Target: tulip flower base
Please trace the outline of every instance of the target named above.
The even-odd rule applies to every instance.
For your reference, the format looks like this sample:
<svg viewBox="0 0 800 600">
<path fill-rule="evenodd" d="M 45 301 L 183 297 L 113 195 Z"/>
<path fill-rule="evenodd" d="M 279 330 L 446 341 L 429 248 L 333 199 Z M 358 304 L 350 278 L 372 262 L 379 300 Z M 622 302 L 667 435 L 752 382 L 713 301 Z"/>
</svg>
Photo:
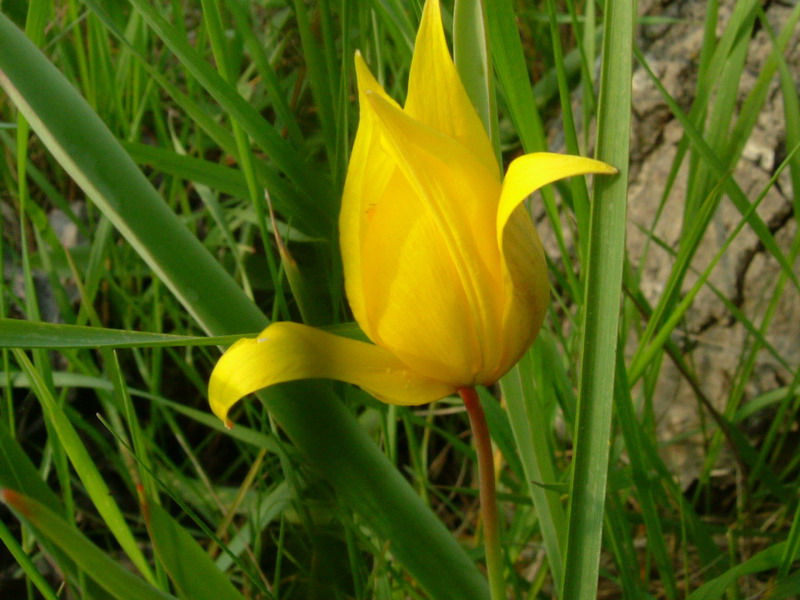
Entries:
<svg viewBox="0 0 800 600">
<path fill-rule="evenodd" d="M 493 600 L 502 600 L 505 596 L 505 586 L 503 576 L 503 565 L 500 538 L 498 511 L 496 497 L 494 464 L 491 441 L 483 409 L 474 387 L 462 387 L 458 392 L 463 401 L 470 420 L 478 462 L 480 508 L 488 579 Z"/>
<path fill-rule="evenodd" d="M 272 385 L 301 379 L 328 378 L 355 384 L 385 403 L 408 406 L 423 404 L 455 394 L 460 388 L 493 384 L 509 371 L 535 340 L 547 312 L 550 289 L 543 247 L 523 201 L 543 186 L 568 177 L 590 173 L 611 174 L 617 170 L 602 162 L 582 157 L 543 152 L 524 155 L 511 162 L 504 179 L 488 135 L 465 90 L 447 47 L 438 0 L 428 0 L 424 7 L 409 76 L 408 96 L 403 108 L 384 91 L 359 53 L 355 56 L 360 118 L 344 187 L 339 224 L 345 290 L 354 319 L 372 343 L 353 340 L 301 324 L 281 322 L 271 324 L 257 338 L 238 340 L 219 361 L 209 380 L 209 398 L 212 411 L 227 425 L 229 409 L 245 395 Z"/>
</svg>

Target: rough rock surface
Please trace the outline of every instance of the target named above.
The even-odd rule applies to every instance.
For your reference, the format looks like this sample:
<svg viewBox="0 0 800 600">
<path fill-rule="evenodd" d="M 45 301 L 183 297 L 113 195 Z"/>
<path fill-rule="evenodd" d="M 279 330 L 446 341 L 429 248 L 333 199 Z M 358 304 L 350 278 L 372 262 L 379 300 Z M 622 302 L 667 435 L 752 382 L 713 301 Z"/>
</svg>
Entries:
<svg viewBox="0 0 800 600">
<path fill-rule="evenodd" d="M 633 264 L 640 260 L 647 240 L 641 229 L 651 229 L 682 132 L 648 75 L 638 66 L 633 83 L 634 112 L 632 169 L 629 208 L 628 247 Z M 751 335 L 708 285 L 700 291 L 684 321 L 683 339 L 672 336 L 682 348 L 691 348 L 687 357 L 697 373 L 701 390 L 718 411 L 724 412 L 754 342 Z M 649 63 L 683 109 L 690 108 L 697 85 L 696 59 L 700 51 L 705 3 L 685 1 L 652 3 L 647 14 L 663 14 L 686 19 L 660 32 L 644 28 L 641 42 Z M 757 327 L 761 327 L 780 277 L 780 267 L 746 226 L 722 256 L 709 281 Z M 751 203 L 758 199 L 785 153 L 784 109 L 777 76 L 773 78 L 757 122 L 745 145 L 732 175 Z M 672 440 L 700 428 L 697 395 L 668 360 L 663 369 L 655 403 L 662 440 Z M 800 297 L 796 288 L 787 283 L 766 330 L 766 339 L 791 366 L 800 363 Z M 774 234 L 783 254 L 788 255 L 798 226 L 792 211 L 793 190 L 787 170 L 769 190 L 756 211 Z M 697 270 L 706 269 L 743 216 L 726 195 L 716 210 L 692 263 Z M 685 203 L 687 166 L 685 161 L 653 233 L 677 251 Z M 751 39 L 731 124 L 735 123 L 745 98 L 751 92 L 774 46 L 764 28 L 758 28 Z M 790 374 L 768 351 L 759 350 L 752 376 L 748 377 L 741 403 L 790 382 Z M 693 435 L 670 447 L 668 457 L 683 484 L 688 485 L 696 475 L 704 454 L 701 435 Z M 656 301 L 675 261 L 668 252 L 651 243 L 645 260 L 642 287 L 650 302 Z M 769 2 L 767 15 L 771 25 L 779 31 L 792 7 Z M 794 73 L 800 72 L 800 34 L 796 31 L 784 55 Z M 733 2 L 721 3 L 717 36 L 721 35 L 730 18 Z M 768 415 L 755 415 L 744 426 L 758 430 Z M 690 274 L 683 283 L 684 294 L 696 282 L 696 276 Z M 727 117 L 711 111 L 707 128 L 713 119 Z"/>
<path fill-rule="evenodd" d="M 632 268 L 641 270 L 640 288 L 652 306 L 659 300 L 675 262 L 674 255 L 684 234 L 689 156 L 685 158 L 662 207 L 662 201 L 683 130 L 644 67 L 634 64 L 633 111 L 627 245 Z M 704 286 L 672 338 L 696 374 L 701 391 L 717 411 L 724 412 L 753 345 L 753 338 L 709 286 Z M 684 112 L 690 111 L 698 89 L 698 68 L 707 3 L 694 0 L 642 0 L 639 7 L 641 15 L 667 17 L 673 20 L 639 27 L 637 40 L 649 65 Z M 696 393 L 668 357 L 664 362 L 654 401 L 660 439 L 670 443 L 664 455 L 684 487 L 697 477 L 707 452 L 701 428 L 701 409 Z M 760 328 L 781 275 L 777 261 L 766 252 L 749 226 L 745 226 L 722 256 L 709 279 L 725 299 L 737 307 L 755 327 Z M 750 202 L 755 202 L 785 155 L 785 118 L 778 76 L 773 76 L 763 107 L 732 174 Z M 765 331 L 767 340 L 790 365 L 800 364 L 800 294 L 788 281 Z M 798 227 L 792 208 L 793 189 L 786 170 L 767 193 L 756 211 L 774 234 L 783 253 L 788 256 Z M 743 217 L 728 197 L 723 195 L 692 261 L 692 269 L 681 285 L 685 295 Z M 790 384 L 792 375 L 770 352 L 761 348 L 746 383 L 740 406 L 763 393 Z M 757 26 L 751 38 L 731 120 L 732 126 L 774 47 L 764 27 Z M 793 7 L 789 3 L 767 2 L 764 9 L 773 28 L 780 30 Z M 784 54 L 791 71 L 800 74 L 800 31 L 796 30 Z M 767 408 L 742 423 L 745 433 L 756 433 L 769 424 L 772 414 Z M 730 20 L 734 2 L 722 1 L 716 36 L 721 36 Z M 734 462 L 723 459 L 713 474 L 729 478 Z M 711 110 L 705 130 L 717 119 L 729 118 Z M 543 237 L 551 255 L 558 258 L 557 246 Z M 628 349 L 629 356 L 635 351 L 639 340 L 632 339 Z M 659 242 L 649 239 L 648 230 Z"/>
</svg>

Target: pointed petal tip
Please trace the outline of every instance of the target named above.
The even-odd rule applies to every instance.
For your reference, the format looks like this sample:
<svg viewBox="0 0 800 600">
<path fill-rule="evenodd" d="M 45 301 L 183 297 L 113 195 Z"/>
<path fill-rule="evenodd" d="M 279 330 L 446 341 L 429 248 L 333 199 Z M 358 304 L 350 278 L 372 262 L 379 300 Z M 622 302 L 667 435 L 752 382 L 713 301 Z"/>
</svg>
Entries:
<svg viewBox="0 0 800 600">
<path fill-rule="evenodd" d="M 365 98 L 369 103 L 374 112 L 378 113 L 378 115 L 384 117 L 395 112 L 403 114 L 403 110 L 398 106 L 392 104 L 384 95 L 373 89 L 365 89 L 363 93 Z"/>
<path fill-rule="evenodd" d="M 220 401 L 216 392 L 211 389 L 209 391 L 209 402 L 212 413 L 222 422 L 226 429 L 230 430 L 234 423 L 227 417 L 228 408 Z"/>
<path fill-rule="evenodd" d="M 598 163 L 598 170 L 594 173 L 599 174 L 603 174 L 614 175 L 619 174 L 619 170 L 615 167 L 611 165 L 601 161 L 594 161 Z"/>
<path fill-rule="evenodd" d="M 364 58 L 360 50 L 356 49 L 354 53 L 354 61 L 356 68 L 357 73 L 361 69 L 366 68 L 366 63 Z"/>
<path fill-rule="evenodd" d="M 585 158 L 577 156 L 576 158 L 586 161 L 587 166 L 592 169 L 588 173 L 607 175 L 619 174 L 619 170 L 615 167 L 607 163 L 597 159 L 589 158 Z"/>
</svg>

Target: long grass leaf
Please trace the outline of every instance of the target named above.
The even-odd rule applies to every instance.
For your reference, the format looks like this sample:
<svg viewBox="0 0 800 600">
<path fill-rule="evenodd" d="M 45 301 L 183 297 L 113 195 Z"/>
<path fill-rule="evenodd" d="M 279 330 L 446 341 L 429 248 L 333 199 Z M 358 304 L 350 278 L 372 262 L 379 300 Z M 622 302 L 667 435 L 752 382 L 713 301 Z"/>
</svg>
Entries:
<svg viewBox="0 0 800 600">
<path fill-rule="evenodd" d="M 152 333 L 60 324 L 56 324 L 0 318 L 0 347 L 17 348 L 88 348 L 111 347 L 115 348 L 206 345 L 229 345 L 242 336 L 201 337 Z"/>
<path fill-rule="evenodd" d="M 149 565 L 146 560 L 123 516 L 119 507 L 76 431 L 51 394 L 41 377 L 22 350 L 14 350 L 16 361 L 22 366 L 32 383 L 32 388 L 40 402 L 50 424 L 57 434 L 60 442 L 85 487 L 86 491 L 111 532 L 115 537 L 124 551 L 139 570 L 150 582 L 154 581 Z"/>
<path fill-rule="evenodd" d="M 500 158 L 499 124 L 498 124 L 492 67 L 491 51 L 488 38 L 485 0 L 455 0 L 453 16 L 453 54 L 456 67 L 467 92 L 494 146 L 496 154 Z"/>
<path fill-rule="evenodd" d="M 0 490 L 0 499 L 13 510 L 20 518 L 29 523 L 55 543 L 101 586 L 119 600 L 174 600 L 174 597 L 157 589 L 116 562 L 91 542 L 79 531 L 50 509 L 33 499 L 10 489 Z"/>
<path fill-rule="evenodd" d="M 217 567 L 208 555 L 186 531 L 158 504 L 146 504 L 145 515 L 155 550 L 173 582 L 183 598 L 195 600 L 241 600 L 242 596 L 233 586 L 228 578 Z M 197 576 L 202 572 L 202 577 Z"/>
<path fill-rule="evenodd" d="M 700 587 L 688 596 L 686 600 L 717 600 L 722 597 L 731 586 L 736 584 L 738 578 L 745 575 L 766 571 L 776 568 L 780 563 L 781 557 L 785 550 L 786 542 L 773 545 L 759 552 L 747 560 L 731 568 L 722 574 Z M 800 592 L 800 586 L 795 582 L 796 587 L 794 593 Z"/>
<path fill-rule="evenodd" d="M 502 380 L 502 387 L 514 436 L 524 471 L 526 482 L 538 516 L 550 566 L 555 584 L 560 588 L 563 578 L 563 563 L 562 559 L 566 528 L 566 519 L 557 491 L 550 486 L 557 484 L 551 449 L 546 436 L 547 426 L 541 404 L 541 398 L 535 389 L 531 351 Z"/>
<path fill-rule="evenodd" d="M 635 2 L 610 0 L 605 3 L 603 56 L 599 100 L 597 158 L 617 167 L 620 172 L 618 176 L 597 179 L 592 203 L 584 316 L 582 326 L 581 361 L 578 414 L 575 429 L 575 454 L 571 472 L 568 534 L 562 595 L 563 600 L 588 600 L 596 597 L 608 462 L 611 415 L 616 359 L 624 251 L 629 146 L 632 60 L 631 56 Z"/>
<path fill-rule="evenodd" d="M 4 522 L 0 522 L 0 540 L 7 548 L 18 565 L 22 569 L 26 576 L 46 600 L 58 600 L 58 596 L 49 584 L 32 559 L 25 551 L 23 547 L 13 535 Z"/>
</svg>

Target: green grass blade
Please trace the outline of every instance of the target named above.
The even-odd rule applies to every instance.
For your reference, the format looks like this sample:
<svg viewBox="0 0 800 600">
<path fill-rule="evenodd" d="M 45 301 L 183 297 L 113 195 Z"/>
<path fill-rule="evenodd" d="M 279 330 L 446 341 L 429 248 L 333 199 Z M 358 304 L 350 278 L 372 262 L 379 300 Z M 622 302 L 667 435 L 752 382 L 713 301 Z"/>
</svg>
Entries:
<svg viewBox="0 0 800 600">
<path fill-rule="evenodd" d="M 786 542 L 776 544 L 756 554 L 747 560 L 726 571 L 721 575 L 703 585 L 688 596 L 686 600 L 717 600 L 722 597 L 730 587 L 736 584 L 738 578 L 745 575 L 766 571 L 776 568 L 780 563 L 781 557 L 785 549 Z M 797 587 L 793 592 L 798 593 Z"/>
<path fill-rule="evenodd" d="M 15 349 L 14 354 L 17 362 L 21 365 L 31 381 L 33 390 L 42 405 L 42 409 L 60 441 L 89 496 L 108 527 L 132 562 L 149 581 L 154 581 L 150 568 L 108 487 L 103 479 L 76 431 L 52 395 L 39 374 L 23 351 Z"/>
<path fill-rule="evenodd" d="M 526 152 L 544 151 L 548 150 L 545 133 L 537 105 L 537 98 L 531 85 L 524 53 L 517 28 L 517 21 L 511 0 L 487 0 L 487 23 L 495 68 L 500 90 L 505 100 L 510 118 Z M 560 220 L 552 186 L 547 186 L 541 191 L 548 217 L 552 224 L 561 255 L 568 256 L 569 252 L 563 233 L 564 228 Z M 582 297 L 582 290 L 573 266 L 569 264 L 564 268 L 573 297 L 578 298 Z"/>
<path fill-rule="evenodd" d="M 275 388 L 269 407 L 301 451 L 314 459 L 314 466 L 332 482 L 339 496 L 359 513 L 380 537 L 391 541 L 392 554 L 397 558 L 432 598 L 458 600 L 485 599 L 489 595 L 486 581 L 443 525 L 422 502 L 417 494 L 381 453 L 363 429 L 352 425 L 352 416 L 344 410 L 333 410 L 331 403 L 337 401 L 326 394 L 321 384 L 307 383 L 292 383 Z"/>
<path fill-rule="evenodd" d="M 307 192 L 311 197 L 317 196 L 322 208 L 335 208 L 330 204 L 333 200 L 332 190 L 326 187 L 324 178 L 308 178 L 306 171 L 306 163 L 298 152 L 291 148 L 285 140 L 237 93 L 236 89 L 227 83 L 156 10 L 151 4 L 142 0 L 129 0 L 132 5 L 143 17 L 160 38 L 181 61 L 183 65 L 196 79 L 242 127 L 288 177 L 303 191 Z"/>
<path fill-rule="evenodd" d="M 302 54 L 307 67 L 309 82 L 318 112 L 321 129 L 324 139 L 329 160 L 335 173 L 337 169 L 333 160 L 336 155 L 336 129 L 334 113 L 334 95 L 330 81 L 332 74 L 327 67 L 326 54 L 312 27 L 309 15 L 309 10 L 304 0 L 294 0 L 294 6 L 302 47 Z M 326 12 L 318 2 L 315 10 L 321 13 Z M 325 19 L 324 15 L 319 19 Z"/>
<path fill-rule="evenodd" d="M 255 162 L 253 166 L 259 174 L 259 181 L 270 190 L 277 206 L 289 214 L 296 216 L 301 226 L 314 233 L 329 232 L 335 219 L 335 208 L 332 201 L 319 202 L 328 197 L 330 190 L 320 192 L 315 196 L 294 185 L 280 174 L 279 170 L 288 164 L 295 164 L 296 170 L 303 162 L 294 154 L 284 160 L 269 163 L 261 161 Z M 222 107 L 235 118 L 259 145 L 269 147 L 272 142 L 261 138 L 265 135 L 271 140 L 273 135 L 262 132 L 270 126 L 239 96 L 235 89 L 230 86 L 186 44 L 184 40 L 149 6 L 143 10 L 149 10 L 154 23 L 165 28 L 177 47 L 171 49 L 213 81 L 218 94 L 216 98 Z M 207 133 L 216 143 L 233 156 L 237 156 L 237 145 L 233 135 L 223 127 L 195 101 L 172 83 L 142 55 L 135 51 L 137 57 L 150 77 L 171 96 L 186 113 L 188 117 Z M 102 6 L 94 0 L 85 0 L 87 4 L 126 48 L 133 49 L 124 34 L 118 30 Z M 283 139 L 275 142 L 285 149 L 278 156 L 292 150 Z M 233 111 L 228 102 L 235 104 L 239 108 Z M 298 173 L 294 172 L 295 178 L 301 178 Z M 179 52 L 185 50 L 185 56 Z"/>
<path fill-rule="evenodd" d="M 93 327 L 26 321 L 15 319 L 0 318 L 0 347 L 17 348 L 93 348 L 106 347 L 119 348 L 177 346 L 229 345 L 241 337 L 237 335 L 214 337 L 206 337 L 175 335 L 99 328 Z"/>
<path fill-rule="evenodd" d="M 575 155 L 580 155 L 580 151 L 577 132 L 573 116 L 572 95 L 569 88 L 565 61 L 559 31 L 556 20 L 556 10 L 554 0 L 546 0 L 550 26 L 550 34 L 555 65 L 554 69 L 557 83 L 561 108 L 561 119 L 563 124 L 566 152 Z M 589 213 L 589 199 L 585 181 L 581 178 L 570 178 L 567 183 L 572 193 L 572 204 L 578 228 L 578 247 L 582 264 L 586 264 L 586 251 L 588 243 L 590 222 Z M 584 94 L 592 94 L 585 91 Z"/>
<path fill-rule="evenodd" d="M 274 257 L 269 242 L 269 234 L 266 221 L 263 199 L 263 192 L 257 180 L 254 158 L 249 137 L 237 118 L 231 121 L 236 144 L 238 160 L 246 180 L 250 204 L 254 207 L 272 282 L 279 280 Z M 230 66 L 228 43 L 223 26 L 219 3 L 213 0 L 202 0 L 201 4 L 205 25 L 212 48 L 215 62 L 222 78 L 232 87 L 236 85 L 238 74 Z M 282 314 L 289 316 L 285 300 L 281 290 L 275 297 Z M 248 286 L 244 288 L 248 296 L 253 296 Z M 276 132 L 269 126 L 268 131 Z"/>
<path fill-rule="evenodd" d="M 500 158 L 499 126 L 497 115 L 491 54 L 488 37 L 485 0 L 455 0 L 453 17 L 453 55 L 457 70 L 469 96 L 494 146 L 496 155 Z"/>
<path fill-rule="evenodd" d="M 163 173 L 173 175 L 189 181 L 206 185 L 214 190 L 239 197 L 246 197 L 248 193 L 247 184 L 243 175 L 240 171 L 205 160 L 178 154 L 173 151 L 145 144 L 126 142 L 122 146 L 138 164 L 150 166 Z"/>
<path fill-rule="evenodd" d="M 800 553 L 800 502 L 796 507 L 786 544 L 779 566 L 779 577 L 786 577 L 792 565 Z"/>
<path fill-rule="evenodd" d="M 597 158 L 619 168 L 619 176 L 596 178 L 594 199 L 592 203 L 584 315 L 583 319 L 578 414 L 575 429 L 575 455 L 571 471 L 568 533 L 562 594 L 563 600 L 590 600 L 596 596 L 608 461 L 612 402 L 616 359 L 624 251 L 631 98 L 631 55 L 634 20 L 634 2 L 609 0 L 605 5 L 603 57 L 599 99 Z"/>
<path fill-rule="evenodd" d="M 526 151 L 530 152 L 546 150 L 545 134 L 530 81 L 525 56 L 517 29 L 513 5 L 510 0 L 487 0 L 487 28 L 489 33 L 493 59 L 500 87 L 509 109 L 509 115 Z"/>
<path fill-rule="evenodd" d="M 289 139 L 298 144 L 302 141 L 303 137 L 299 124 L 280 88 L 281 85 L 267 55 L 267 49 L 262 41 L 256 36 L 252 25 L 248 20 L 248 5 L 234 0 L 226 0 L 226 6 L 231 12 L 236 22 L 236 29 L 243 36 L 245 45 L 253 60 L 264 83 L 267 97 L 274 108 L 280 124 L 286 128 Z"/>
<path fill-rule="evenodd" d="M 0 487 L 9 488 L 21 491 L 56 512 L 63 514 L 64 509 L 57 497 L 42 479 L 36 468 L 22 449 L 18 442 L 13 438 L 5 422 L 0 419 Z"/>
<path fill-rule="evenodd" d="M 397 44 L 403 53 L 402 59 L 405 64 L 409 63 L 416 36 L 416 29 L 408 15 L 407 6 L 402 0 L 370 0 L 374 10 L 382 16 L 381 20 L 391 32 Z"/>
<path fill-rule="evenodd" d="M 618 360 L 617 377 L 619 384 L 615 386 L 615 396 L 614 403 L 625 442 L 631 467 L 631 475 L 636 488 L 644 522 L 647 529 L 648 548 L 653 554 L 654 562 L 660 574 L 666 597 L 672 599 L 678 597 L 677 583 L 658 510 L 659 506 L 650 474 L 650 466 L 646 463 L 647 454 L 644 449 L 642 438 L 644 434 L 636 418 L 624 364 L 620 356 Z"/>
<path fill-rule="evenodd" d="M 529 352 L 521 360 L 502 380 L 502 387 L 512 429 L 524 471 L 525 479 L 539 519 L 547 554 L 555 585 L 560 588 L 563 578 L 563 564 L 562 559 L 566 528 L 566 519 L 560 500 L 560 495 L 552 486 L 558 483 L 552 459 L 552 451 L 547 442 L 546 433 L 548 426 L 540 403 L 541 399 L 535 388 L 531 352 Z"/>
<path fill-rule="evenodd" d="M 149 504 L 143 509 L 155 551 L 176 587 L 181 597 L 194 600 L 241 600 L 242 596 L 234 587 L 228 578 L 217 567 L 208 555 L 186 531 L 158 504 Z"/>
<path fill-rule="evenodd" d="M 29 523 L 51 540 L 102 587 L 119 600 L 174 600 L 174 597 L 155 588 L 113 560 L 85 537 L 81 532 L 69 524 L 60 516 L 39 502 L 31 498 L 10 489 L 0 490 L 0 498 L 23 520 Z"/>
<path fill-rule="evenodd" d="M 48 583 L 33 561 L 13 535 L 6 525 L 6 524 L 0 521 L 0 541 L 5 544 L 14 559 L 37 589 L 46 600 L 57 600 L 58 596 Z"/>
</svg>

